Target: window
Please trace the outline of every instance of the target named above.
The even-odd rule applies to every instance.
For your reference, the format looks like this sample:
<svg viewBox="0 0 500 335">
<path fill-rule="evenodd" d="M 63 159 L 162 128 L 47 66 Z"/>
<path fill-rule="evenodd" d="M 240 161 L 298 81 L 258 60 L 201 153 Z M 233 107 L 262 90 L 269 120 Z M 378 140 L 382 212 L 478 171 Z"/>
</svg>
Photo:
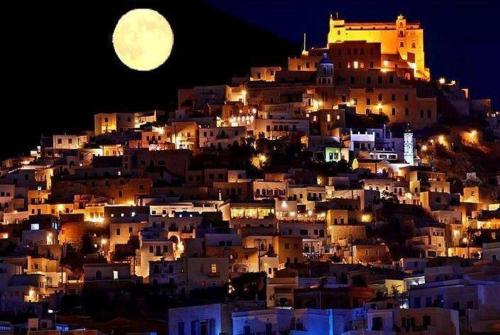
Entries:
<svg viewBox="0 0 500 335">
<path fill-rule="evenodd" d="M 119 274 L 117 270 L 113 270 L 113 280 L 118 280 L 119 278 Z"/>
<path fill-rule="evenodd" d="M 120 235 L 121 232 L 119 227 L 118 229 L 117 227 L 116 231 L 116 235 Z"/>
<path fill-rule="evenodd" d="M 431 325 L 431 316 L 427 315 L 424 315 L 423 318 L 423 326 L 425 327 Z"/>
<path fill-rule="evenodd" d="M 178 335 L 185 335 L 185 326 L 184 322 L 178 322 Z"/>
<path fill-rule="evenodd" d="M 383 327 L 383 321 L 382 317 L 374 317 L 372 320 L 372 331 L 381 331 Z"/>
<path fill-rule="evenodd" d="M 392 111 L 392 115 L 395 116 L 396 114 L 396 110 L 393 106 Z"/>
<path fill-rule="evenodd" d="M 266 323 L 266 335 L 272 335 L 272 324 L 270 323 Z"/>
<path fill-rule="evenodd" d="M 214 263 L 212 263 L 211 266 L 211 273 L 217 273 L 217 265 Z"/>
<path fill-rule="evenodd" d="M 409 110 L 406 106 L 405 111 L 405 115 L 408 116 L 409 114 Z"/>
</svg>

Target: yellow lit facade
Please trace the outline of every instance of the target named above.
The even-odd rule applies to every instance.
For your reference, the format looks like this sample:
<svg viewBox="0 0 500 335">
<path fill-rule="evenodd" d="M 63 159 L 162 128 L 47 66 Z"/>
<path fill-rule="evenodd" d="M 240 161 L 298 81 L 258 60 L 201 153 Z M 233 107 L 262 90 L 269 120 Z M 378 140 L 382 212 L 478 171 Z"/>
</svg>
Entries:
<svg viewBox="0 0 500 335">
<path fill-rule="evenodd" d="M 330 29 L 328 35 L 328 44 L 341 43 L 348 41 L 365 41 L 369 43 L 381 43 L 382 62 L 389 66 L 396 55 L 402 60 L 407 62 L 409 67 L 413 69 L 415 77 L 426 80 L 430 80 L 430 71 L 425 66 L 424 39 L 424 31 L 419 22 L 408 22 L 404 16 L 399 15 L 395 22 L 373 22 L 351 23 L 337 17 L 330 17 Z"/>
</svg>

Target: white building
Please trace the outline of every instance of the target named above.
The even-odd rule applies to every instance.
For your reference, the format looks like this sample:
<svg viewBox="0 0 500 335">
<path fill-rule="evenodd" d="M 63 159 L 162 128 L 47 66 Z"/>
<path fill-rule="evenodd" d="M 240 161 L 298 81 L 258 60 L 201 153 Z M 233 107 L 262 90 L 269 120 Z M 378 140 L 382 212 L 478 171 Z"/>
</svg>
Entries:
<svg viewBox="0 0 500 335">
<path fill-rule="evenodd" d="M 232 334 L 230 312 L 230 306 L 223 304 L 213 304 L 209 305 L 205 305 L 174 308 L 169 309 L 168 314 L 168 334 L 175 335 L 209 335 Z"/>
</svg>

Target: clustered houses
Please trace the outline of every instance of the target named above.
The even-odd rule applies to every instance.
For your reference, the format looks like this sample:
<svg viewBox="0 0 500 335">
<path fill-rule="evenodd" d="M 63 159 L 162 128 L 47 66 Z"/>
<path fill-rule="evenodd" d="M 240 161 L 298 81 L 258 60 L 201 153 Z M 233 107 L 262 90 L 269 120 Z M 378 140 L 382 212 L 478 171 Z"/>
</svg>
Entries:
<svg viewBox="0 0 500 335">
<path fill-rule="evenodd" d="M 168 310 L 168 335 L 261 334 L 423 334 L 500 333 L 500 304 L 496 296 L 500 289 L 499 200 L 498 177 L 492 184 L 469 172 L 460 180 L 451 180 L 448 171 L 437 168 L 427 152 L 450 148 L 450 139 L 444 135 L 426 135 L 421 130 L 433 127 L 443 111 L 438 108 L 440 99 L 462 99 L 460 113 L 470 114 L 480 106 L 490 125 L 494 113 L 486 104 L 473 100 L 454 82 L 432 81 L 425 63 L 422 26 L 398 16 L 395 22 L 350 23 L 332 16 L 326 47 L 305 49 L 298 57 L 289 58 L 287 66 L 254 67 L 247 78 L 234 78 L 231 85 L 201 86 L 179 90 L 176 112 L 98 113 L 94 118 L 94 129 L 77 134 L 60 134 L 42 138 L 41 145 L 28 156 L 3 160 L 0 181 L 0 309 L 4 312 L 35 312 L 42 319 L 60 307 L 60 297 L 98 290 L 102 296 L 139 286 L 151 289 L 166 288 L 170 296 L 183 297 L 185 304 Z M 213 304 L 191 303 L 205 292 L 219 292 Z M 477 129 L 467 134 L 469 142 L 480 141 Z"/>
</svg>

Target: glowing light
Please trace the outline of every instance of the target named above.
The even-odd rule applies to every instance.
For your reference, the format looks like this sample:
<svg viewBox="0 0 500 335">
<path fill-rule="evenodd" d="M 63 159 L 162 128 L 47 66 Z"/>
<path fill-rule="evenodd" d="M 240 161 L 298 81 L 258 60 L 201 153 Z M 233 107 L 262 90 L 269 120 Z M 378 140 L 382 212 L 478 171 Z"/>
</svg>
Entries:
<svg viewBox="0 0 500 335">
<path fill-rule="evenodd" d="M 157 68 L 163 64 L 170 56 L 174 41 L 174 35 L 170 25 L 166 19 L 159 13 L 151 9 L 134 9 L 128 12 L 121 17 L 114 30 L 112 40 L 115 51 L 119 59 L 127 66 L 132 69 L 140 71 L 149 71 Z"/>
<path fill-rule="evenodd" d="M 91 218 L 87 221 L 94 223 L 98 223 L 100 224 L 104 223 L 104 218 L 102 217 L 93 217 L 95 218 Z"/>
<path fill-rule="evenodd" d="M 358 61 L 354 61 L 353 64 L 354 69 L 358 69 L 359 67 L 359 62 Z"/>
<path fill-rule="evenodd" d="M 262 154 L 259 154 L 258 159 L 259 157 L 259 161 L 262 163 L 264 163 L 268 160 L 267 159 L 266 155 Z"/>
<path fill-rule="evenodd" d="M 53 243 L 53 235 L 52 233 L 48 233 L 46 239 L 47 245 L 52 245 Z"/>
<path fill-rule="evenodd" d="M 423 144 L 425 145 L 422 145 L 421 150 L 422 151 L 424 152 L 428 150 L 428 149 L 427 145 Z"/>
<path fill-rule="evenodd" d="M 107 244 L 108 242 L 106 238 L 102 238 L 100 244 L 101 242 L 101 246 L 103 246 Z"/>
<path fill-rule="evenodd" d="M 438 138 L 438 143 L 444 146 L 448 146 L 448 143 L 444 135 L 440 135 Z"/>
<path fill-rule="evenodd" d="M 313 99 L 313 106 L 316 110 L 322 107 L 323 105 L 323 101 L 321 100 Z"/>
<path fill-rule="evenodd" d="M 162 127 L 155 127 L 152 129 L 160 135 L 163 135 L 165 133 L 165 129 Z"/>
<path fill-rule="evenodd" d="M 444 77 L 440 77 L 442 78 L 439 78 L 439 84 L 443 85 L 444 84 L 446 83 L 446 79 Z"/>
<path fill-rule="evenodd" d="M 361 218 L 361 220 L 363 223 L 367 223 L 372 221 L 372 216 L 369 214 L 363 214 Z"/>
<path fill-rule="evenodd" d="M 243 104 L 246 104 L 247 92 L 246 90 L 242 90 L 241 92 L 242 96 L 242 100 Z"/>
</svg>

